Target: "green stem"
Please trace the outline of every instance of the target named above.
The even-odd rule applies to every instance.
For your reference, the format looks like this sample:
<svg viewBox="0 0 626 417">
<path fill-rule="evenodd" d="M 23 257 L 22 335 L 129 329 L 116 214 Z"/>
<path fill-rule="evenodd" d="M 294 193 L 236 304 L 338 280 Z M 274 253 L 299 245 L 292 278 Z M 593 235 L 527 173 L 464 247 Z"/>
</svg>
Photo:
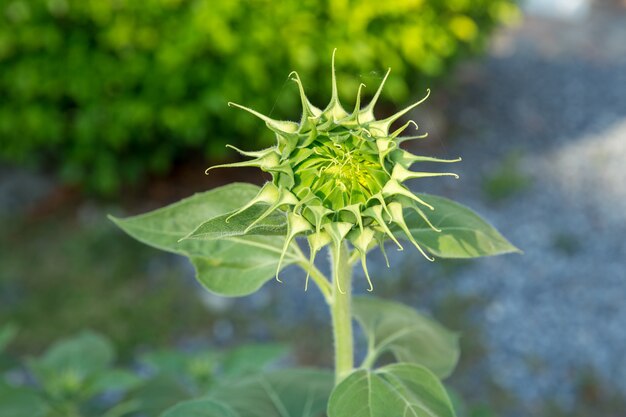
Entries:
<svg viewBox="0 0 626 417">
<path fill-rule="evenodd" d="M 335 355 L 335 372 L 337 384 L 352 372 L 354 364 L 351 308 L 351 278 L 352 268 L 348 260 L 349 254 L 346 244 L 342 243 L 339 247 L 333 247 L 331 255 L 333 278 L 333 296 L 330 306 L 333 328 Z"/>
<path fill-rule="evenodd" d="M 364 359 L 360 367 L 366 369 L 372 369 L 375 364 L 375 362 L 377 358 L 378 351 L 376 351 L 371 345 L 368 350 L 368 353 Z"/>
</svg>

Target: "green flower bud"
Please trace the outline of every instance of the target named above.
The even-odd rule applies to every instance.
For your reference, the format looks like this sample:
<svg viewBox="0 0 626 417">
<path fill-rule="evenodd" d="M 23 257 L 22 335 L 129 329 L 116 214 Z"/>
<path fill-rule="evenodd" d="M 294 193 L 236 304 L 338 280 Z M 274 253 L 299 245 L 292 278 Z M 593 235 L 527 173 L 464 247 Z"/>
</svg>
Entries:
<svg viewBox="0 0 626 417">
<path fill-rule="evenodd" d="M 403 141 L 426 138 L 427 134 L 415 136 L 400 136 L 409 126 L 418 124 L 410 121 L 391 133 L 390 126 L 425 100 L 430 92 L 421 100 L 383 120 L 375 120 L 374 109 L 389 74 L 388 70 L 370 103 L 362 108 L 360 102 L 362 83 L 358 89 L 355 109 L 349 113 L 342 106 L 338 98 L 333 52 L 332 67 L 332 93 L 330 102 L 323 111 L 312 105 L 306 96 L 301 80 L 295 71 L 289 76 L 298 86 L 302 104 L 302 116 L 299 123 L 275 120 L 246 107 L 232 103 L 228 104 L 249 112 L 263 120 L 276 135 L 277 145 L 261 151 L 249 152 L 231 147 L 251 160 L 208 168 L 226 167 L 255 166 L 272 175 L 272 181 L 265 184 L 255 198 L 239 210 L 232 214 L 231 218 L 256 204 L 265 204 L 267 208 L 250 228 L 276 210 L 286 211 L 288 228 L 283 256 L 292 240 L 299 236 L 306 236 L 309 243 L 312 263 L 319 249 L 329 244 L 339 246 L 346 238 L 358 252 L 371 289 L 371 283 L 366 264 L 366 253 L 373 246 L 390 238 L 402 250 L 402 246 L 388 225 L 394 224 L 405 233 L 408 240 L 429 260 L 433 260 L 412 236 L 405 222 L 403 212 L 407 208 L 414 210 L 434 231 L 440 231 L 430 223 L 424 209 L 436 210 L 414 194 L 402 183 L 410 179 L 440 176 L 459 177 L 453 173 L 443 173 L 411 171 L 410 167 L 419 162 L 458 162 L 461 158 L 450 160 L 414 155 L 399 147 Z"/>
</svg>

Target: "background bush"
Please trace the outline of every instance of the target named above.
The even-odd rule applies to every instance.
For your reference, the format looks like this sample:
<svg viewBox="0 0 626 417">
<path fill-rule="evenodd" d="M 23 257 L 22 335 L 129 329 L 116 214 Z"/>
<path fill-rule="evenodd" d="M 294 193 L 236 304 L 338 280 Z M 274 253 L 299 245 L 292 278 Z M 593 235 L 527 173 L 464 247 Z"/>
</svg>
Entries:
<svg viewBox="0 0 626 417">
<path fill-rule="evenodd" d="M 352 76 L 342 82 L 342 96 L 353 98 L 358 82 L 365 81 L 371 95 L 383 72 L 367 75 L 369 71 L 392 67 L 395 73 L 386 90 L 386 99 L 396 103 L 408 101 L 409 92 L 445 74 L 459 57 L 479 51 L 492 27 L 516 13 L 509 0 L 281 0 L 145 0 L 138 2 L 123 0 L 0 0 L 0 157 L 12 161 L 55 168 L 66 182 L 82 184 L 101 193 L 113 192 L 124 182 L 136 182 L 149 173 L 165 173 L 178 158 L 201 151 L 210 159 L 223 157 L 225 142 L 252 149 L 272 139 L 262 132 L 262 125 L 244 113 L 228 109 L 226 101 L 235 101 L 279 117 L 295 117 L 299 103 L 295 88 L 287 83 L 287 73 L 297 68 L 317 103 L 326 103 L 329 88 L 318 88 L 329 84 L 329 64 L 332 48 L 339 47 L 338 70 L 362 75 L 362 81 Z M 286 84 L 293 93 L 284 94 Z"/>
</svg>

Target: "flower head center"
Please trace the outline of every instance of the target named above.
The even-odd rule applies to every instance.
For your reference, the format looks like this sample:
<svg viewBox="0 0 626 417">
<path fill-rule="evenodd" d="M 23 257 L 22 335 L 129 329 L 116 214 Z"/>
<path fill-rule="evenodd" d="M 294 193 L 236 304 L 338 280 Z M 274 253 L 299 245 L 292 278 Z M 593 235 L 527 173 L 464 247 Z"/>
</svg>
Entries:
<svg viewBox="0 0 626 417">
<path fill-rule="evenodd" d="M 332 136 L 320 135 L 314 143 L 305 152 L 310 155 L 294 168 L 295 185 L 294 190 L 298 195 L 308 188 L 321 200 L 324 206 L 334 211 L 339 210 L 349 205 L 365 203 L 371 196 L 379 192 L 387 181 L 389 177 L 380 164 L 376 153 L 371 148 L 371 144 L 360 137 L 351 135 L 343 136 Z"/>
</svg>

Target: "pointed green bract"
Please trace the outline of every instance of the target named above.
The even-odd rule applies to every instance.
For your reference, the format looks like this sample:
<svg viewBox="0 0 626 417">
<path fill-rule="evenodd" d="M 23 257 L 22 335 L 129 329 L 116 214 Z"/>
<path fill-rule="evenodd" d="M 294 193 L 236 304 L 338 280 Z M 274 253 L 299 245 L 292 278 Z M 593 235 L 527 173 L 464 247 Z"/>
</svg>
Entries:
<svg viewBox="0 0 626 417">
<path fill-rule="evenodd" d="M 259 221 L 266 219 L 273 212 L 284 210 L 297 216 L 299 226 L 289 228 L 288 242 L 299 235 L 306 236 L 325 230 L 331 238 L 329 243 L 337 244 L 337 239 L 348 239 L 360 253 L 363 266 L 369 281 L 365 258 L 367 247 L 374 235 L 384 235 L 399 243 L 390 229 L 394 225 L 399 227 L 418 250 L 428 259 L 433 260 L 408 231 L 403 210 L 395 207 L 410 200 L 430 210 L 435 208 L 413 194 L 403 183 L 407 180 L 438 176 L 458 176 L 452 173 L 411 171 L 410 167 L 421 162 L 455 162 L 459 160 L 443 160 L 435 158 L 415 156 L 399 148 L 400 143 L 413 137 L 399 135 L 414 122 L 410 121 L 400 128 L 390 133 L 391 126 L 428 98 L 430 91 L 420 100 L 386 119 L 375 120 L 374 109 L 389 75 L 388 71 L 369 104 L 361 106 L 361 92 L 364 85 L 359 86 L 354 110 L 348 113 L 339 101 L 335 64 L 335 55 L 333 51 L 331 98 L 324 111 L 312 105 L 306 96 L 303 84 L 297 73 L 293 72 L 289 76 L 297 84 L 302 105 L 302 115 L 299 123 L 275 120 L 241 105 L 231 104 L 252 114 L 264 121 L 276 135 L 276 146 L 259 152 L 238 152 L 253 159 L 215 167 L 255 166 L 272 175 L 272 181 L 266 184 L 261 193 L 233 213 L 229 219 L 245 216 L 250 207 L 260 202 L 268 204 L 268 209 L 259 215 Z M 428 222 L 427 214 L 417 209 L 421 216 Z M 315 247 L 311 254 L 311 260 L 319 248 Z M 252 234 L 255 229 L 251 227 L 245 231 Z M 360 233 L 348 233 L 358 229 Z M 389 206 L 394 207 L 392 216 Z M 255 233 L 263 229 L 257 228 Z"/>
</svg>

